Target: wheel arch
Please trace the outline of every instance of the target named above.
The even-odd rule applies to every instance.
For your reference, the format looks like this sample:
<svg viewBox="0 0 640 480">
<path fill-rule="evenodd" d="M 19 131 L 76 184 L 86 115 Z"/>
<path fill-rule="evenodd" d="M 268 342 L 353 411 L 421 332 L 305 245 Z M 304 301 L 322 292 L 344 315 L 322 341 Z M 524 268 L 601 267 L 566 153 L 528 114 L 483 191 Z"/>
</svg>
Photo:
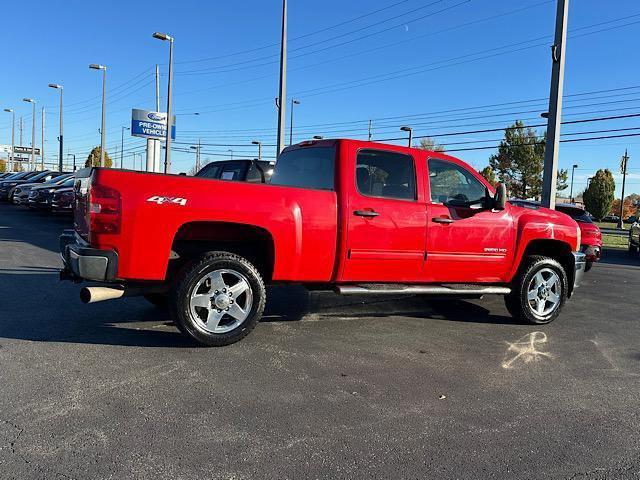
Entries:
<svg viewBox="0 0 640 480">
<path fill-rule="evenodd" d="M 273 236 L 269 231 L 259 226 L 240 223 L 208 221 L 195 221 L 182 224 L 177 231 L 172 242 L 170 263 L 167 272 L 167 278 L 177 268 L 181 267 L 187 261 L 210 251 L 224 251 L 236 254 L 249 260 L 258 270 L 265 281 L 270 281 L 273 272 L 275 257 L 275 248 Z"/>
<path fill-rule="evenodd" d="M 568 296 L 571 296 L 573 290 L 575 275 L 575 262 L 571 247 L 568 243 L 561 240 L 553 239 L 534 239 L 528 242 L 520 259 L 519 268 L 527 258 L 533 255 L 545 256 L 557 260 L 566 272 L 568 283 Z"/>
</svg>

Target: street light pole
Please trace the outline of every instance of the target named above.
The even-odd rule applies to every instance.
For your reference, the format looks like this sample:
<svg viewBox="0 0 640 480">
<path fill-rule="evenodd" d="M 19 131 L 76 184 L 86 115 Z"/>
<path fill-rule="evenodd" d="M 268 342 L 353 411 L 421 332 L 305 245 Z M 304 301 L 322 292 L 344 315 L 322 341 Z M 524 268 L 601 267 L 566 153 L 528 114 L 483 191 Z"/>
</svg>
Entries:
<svg viewBox="0 0 640 480">
<path fill-rule="evenodd" d="M 621 168 L 623 177 L 621 195 L 620 215 L 619 216 L 618 228 L 622 229 L 624 226 L 623 216 L 624 212 L 624 200 L 626 177 L 627 173 L 627 169 L 629 157 L 626 148 L 625 153 L 621 160 Z"/>
<path fill-rule="evenodd" d="M 62 172 L 63 170 L 63 86 L 58 84 L 49 84 L 48 86 L 51 88 L 58 89 L 60 93 L 59 131 L 59 171 Z"/>
<path fill-rule="evenodd" d="M 106 85 L 106 73 L 107 67 L 103 65 L 94 64 L 90 64 L 89 68 L 97 70 L 102 70 L 103 74 L 102 97 L 102 105 L 101 134 L 101 149 L 100 166 L 105 168 L 105 134 L 106 136 L 105 127 L 105 113 Z"/>
<path fill-rule="evenodd" d="M 23 101 L 27 102 L 32 104 L 32 132 L 31 155 L 31 169 L 35 171 L 35 135 L 36 119 L 35 121 L 36 115 L 36 103 L 34 99 L 28 98 L 23 98 Z"/>
<path fill-rule="evenodd" d="M 569 0 L 557 0 L 556 25 L 554 43 L 552 47 L 552 71 L 548 115 L 547 138 L 545 146 L 542 198 L 542 205 L 548 208 L 555 209 L 557 185 L 558 152 L 559 148 L 564 78 L 564 71 L 566 55 L 566 42 Z"/>
<path fill-rule="evenodd" d="M 41 112 L 41 170 L 44 171 L 45 167 L 45 108 L 43 105 Z"/>
<path fill-rule="evenodd" d="M 573 193 L 574 177 L 574 173 L 576 168 L 578 168 L 578 165 L 576 164 L 575 163 L 572 167 L 571 181 L 570 194 L 570 200 L 573 204 Z"/>
<path fill-rule="evenodd" d="M 291 101 L 290 126 L 290 134 L 289 145 L 292 145 L 293 123 L 294 121 L 294 105 L 299 105 L 300 101 L 293 99 Z"/>
<path fill-rule="evenodd" d="M 231 149 L 226 150 L 229 152 L 230 152 L 230 160 L 233 160 L 233 150 Z"/>
<path fill-rule="evenodd" d="M 73 170 L 75 173 L 76 169 L 76 155 L 74 154 L 67 154 L 67 157 L 72 156 L 73 158 Z"/>
<path fill-rule="evenodd" d="M 403 126 L 399 129 L 402 131 L 404 131 L 408 132 L 409 136 L 408 137 L 408 146 L 411 147 L 412 145 L 412 139 L 413 137 L 412 128 L 407 126 Z"/>
<path fill-rule="evenodd" d="M 165 146 L 165 160 L 164 173 L 166 174 L 170 172 L 170 157 L 171 145 L 172 123 L 172 94 L 173 72 L 173 50 L 174 38 L 164 33 L 156 32 L 152 34 L 154 38 L 165 41 L 169 41 L 169 65 L 168 76 L 167 99 L 167 108 Z"/>
<path fill-rule="evenodd" d="M 4 111 L 12 114 L 12 132 L 11 136 L 12 140 L 11 154 L 9 158 L 10 160 L 8 167 L 8 171 L 13 171 L 14 167 L 15 159 L 15 155 L 14 151 L 15 147 L 15 111 L 11 108 L 5 108 Z"/>
<path fill-rule="evenodd" d="M 126 130 L 130 130 L 130 128 L 128 127 L 122 126 L 121 129 L 121 150 L 120 155 L 121 159 L 120 166 L 121 170 L 123 167 L 123 151 L 124 135 L 124 131 Z"/>
<path fill-rule="evenodd" d="M 277 151 L 276 152 L 276 157 L 278 157 L 284 148 L 285 138 L 285 120 L 286 84 L 287 54 L 287 0 L 283 0 L 282 7 L 282 19 L 281 42 L 280 65 L 280 71 L 279 94 L 277 101 L 278 111 Z"/>
<path fill-rule="evenodd" d="M 262 152 L 262 142 L 260 141 L 252 141 L 251 143 L 258 146 L 258 160 L 261 160 Z"/>
</svg>

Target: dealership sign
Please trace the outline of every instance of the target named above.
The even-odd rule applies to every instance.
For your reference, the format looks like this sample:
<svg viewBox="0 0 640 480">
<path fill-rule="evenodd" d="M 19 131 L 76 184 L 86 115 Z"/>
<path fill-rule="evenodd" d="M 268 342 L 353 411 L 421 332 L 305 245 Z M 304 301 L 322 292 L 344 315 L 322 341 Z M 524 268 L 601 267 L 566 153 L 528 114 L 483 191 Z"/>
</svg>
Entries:
<svg viewBox="0 0 640 480">
<path fill-rule="evenodd" d="M 166 133 L 166 113 L 150 111 L 138 109 L 133 109 L 132 112 L 131 135 L 135 136 L 153 139 L 165 139 Z M 171 138 L 175 140 L 175 117 L 173 115 L 171 133 Z"/>
<path fill-rule="evenodd" d="M 16 145 L 13 149 L 15 155 L 20 155 L 24 154 L 29 155 L 31 154 L 31 146 L 20 146 Z M 0 153 L 4 153 L 10 156 L 12 148 L 11 145 L 0 145 Z M 40 148 L 34 148 L 34 155 L 40 155 Z"/>
</svg>

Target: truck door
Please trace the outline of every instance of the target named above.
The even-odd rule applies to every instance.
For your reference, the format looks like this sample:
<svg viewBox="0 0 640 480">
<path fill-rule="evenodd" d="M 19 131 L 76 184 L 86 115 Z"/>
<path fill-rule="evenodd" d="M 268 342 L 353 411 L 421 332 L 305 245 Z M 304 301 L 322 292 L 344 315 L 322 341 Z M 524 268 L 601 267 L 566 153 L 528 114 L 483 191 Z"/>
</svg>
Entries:
<svg viewBox="0 0 640 480">
<path fill-rule="evenodd" d="M 350 190 L 346 220 L 348 229 L 346 258 L 342 277 L 344 281 L 397 282 L 418 281 L 422 275 L 425 241 L 426 213 L 422 187 L 422 181 L 417 182 L 416 165 L 413 157 L 404 153 L 374 149 L 362 149 L 357 152 L 355 161 L 348 164 L 355 165 L 354 188 Z"/>
<path fill-rule="evenodd" d="M 429 158 L 427 162 L 427 171 L 430 201 L 427 202 L 427 234 L 425 262 L 425 280 L 432 282 L 499 282 L 504 281 L 512 260 L 515 231 L 509 207 L 501 211 L 495 211 L 485 207 L 486 186 L 463 164 L 447 159 Z"/>
</svg>

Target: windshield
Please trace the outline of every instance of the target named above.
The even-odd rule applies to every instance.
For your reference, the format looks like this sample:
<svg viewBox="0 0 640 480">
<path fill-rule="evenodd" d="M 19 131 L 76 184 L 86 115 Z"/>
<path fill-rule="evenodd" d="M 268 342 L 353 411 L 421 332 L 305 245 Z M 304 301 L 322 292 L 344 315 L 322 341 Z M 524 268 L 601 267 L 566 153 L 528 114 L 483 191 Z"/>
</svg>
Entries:
<svg viewBox="0 0 640 480">
<path fill-rule="evenodd" d="M 593 223 L 590 214 L 584 210 L 580 208 L 573 207 L 559 206 L 557 204 L 556 209 L 557 210 L 568 215 L 576 221 L 583 223 Z"/>
<path fill-rule="evenodd" d="M 284 151 L 280 156 L 276 164 L 270 183 L 274 185 L 288 186 L 313 189 L 334 190 L 334 177 L 335 147 L 304 147 Z"/>
</svg>

